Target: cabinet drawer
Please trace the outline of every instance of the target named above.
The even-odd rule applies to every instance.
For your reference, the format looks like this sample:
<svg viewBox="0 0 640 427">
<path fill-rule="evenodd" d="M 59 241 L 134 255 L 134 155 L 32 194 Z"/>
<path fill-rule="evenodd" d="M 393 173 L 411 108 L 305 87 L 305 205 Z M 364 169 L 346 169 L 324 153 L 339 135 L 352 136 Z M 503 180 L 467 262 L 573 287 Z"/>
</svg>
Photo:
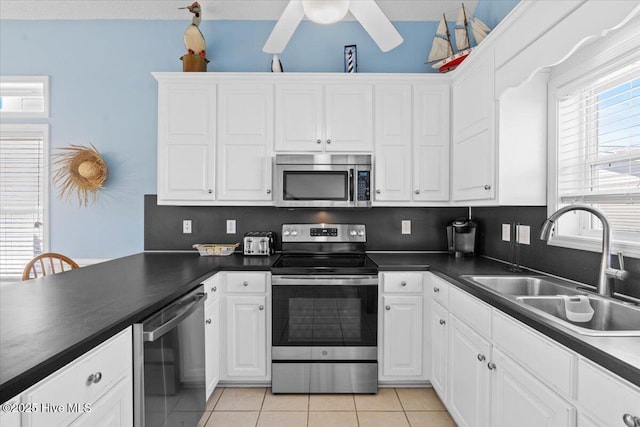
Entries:
<svg viewBox="0 0 640 427">
<path fill-rule="evenodd" d="M 381 278 L 383 285 L 383 290 L 385 293 L 390 292 L 415 293 L 421 293 L 423 290 L 423 273 L 411 273 L 407 272 L 399 273 L 393 272 L 395 273 L 381 273 Z"/>
<path fill-rule="evenodd" d="M 578 376 L 577 399 L 581 406 L 589 412 L 604 425 L 624 427 L 623 416 L 627 414 L 640 418 L 640 389 L 630 384 L 588 361 L 581 359 L 578 364 Z"/>
<path fill-rule="evenodd" d="M 127 329 L 43 380 L 23 394 L 23 402 L 61 408 L 59 412 L 44 408 L 27 416 L 29 426 L 53 426 L 65 424 L 83 413 L 69 406 L 78 403 L 81 409 L 84 403 L 92 404 L 123 378 L 132 375 L 132 337 L 131 328 Z"/>
<path fill-rule="evenodd" d="M 495 345 L 499 347 L 506 353 L 529 370 L 539 379 L 564 397 L 572 397 L 572 386 L 574 379 L 575 356 L 550 340 L 522 324 L 498 312 L 494 312 L 492 337 Z"/>
<path fill-rule="evenodd" d="M 431 272 L 428 277 L 429 277 L 429 282 L 428 291 L 431 296 L 433 300 L 439 302 L 444 308 L 448 307 L 449 301 L 449 292 L 450 284 L 444 280 L 438 277 Z"/>
<path fill-rule="evenodd" d="M 455 287 L 451 286 L 449 290 L 449 309 L 454 314 L 485 337 L 491 337 L 491 307 L 474 297 L 460 290 Z"/>
<path fill-rule="evenodd" d="M 226 293 L 262 293 L 266 292 L 267 286 L 267 273 L 262 272 L 260 273 L 252 273 L 230 272 L 226 274 L 225 280 L 226 284 Z"/>
</svg>

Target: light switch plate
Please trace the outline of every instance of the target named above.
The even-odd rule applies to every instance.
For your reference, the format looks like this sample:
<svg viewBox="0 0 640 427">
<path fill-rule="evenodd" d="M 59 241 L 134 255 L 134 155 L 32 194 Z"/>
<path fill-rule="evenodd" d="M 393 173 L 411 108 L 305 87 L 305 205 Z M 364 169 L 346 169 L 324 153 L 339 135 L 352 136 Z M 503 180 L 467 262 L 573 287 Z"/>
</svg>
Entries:
<svg viewBox="0 0 640 427">
<path fill-rule="evenodd" d="M 502 224 L 502 240 L 508 242 L 512 241 L 511 240 L 511 225 L 509 224 Z"/>
<path fill-rule="evenodd" d="M 186 219 L 182 221 L 182 224 L 183 234 L 191 234 L 192 232 L 192 220 L 188 219 Z"/>
<path fill-rule="evenodd" d="M 236 220 L 227 220 L 226 223 L 226 230 L 227 234 L 236 234 Z"/>
<path fill-rule="evenodd" d="M 526 225 L 518 225 L 517 228 L 517 242 L 521 244 L 530 245 L 530 226 Z"/>
<path fill-rule="evenodd" d="M 411 234 L 411 220 L 402 220 L 401 223 L 401 229 L 402 234 Z"/>
</svg>

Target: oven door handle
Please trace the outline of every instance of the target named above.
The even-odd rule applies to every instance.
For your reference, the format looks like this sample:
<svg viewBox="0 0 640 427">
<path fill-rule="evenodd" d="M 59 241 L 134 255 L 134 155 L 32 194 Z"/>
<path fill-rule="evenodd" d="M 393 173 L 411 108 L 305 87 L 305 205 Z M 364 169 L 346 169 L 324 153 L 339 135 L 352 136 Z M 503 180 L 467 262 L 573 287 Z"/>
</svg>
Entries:
<svg viewBox="0 0 640 427">
<path fill-rule="evenodd" d="M 359 275 L 350 276 L 311 275 L 310 275 L 277 275 L 272 277 L 272 286 L 290 286 L 297 285 L 301 286 L 316 285 L 332 285 L 355 286 L 369 286 L 373 285 L 377 286 L 379 282 L 377 275 L 357 276 Z"/>
<path fill-rule="evenodd" d="M 155 329 L 151 331 L 143 331 L 143 340 L 146 342 L 153 342 L 164 335 L 172 329 L 179 323 L 188 317 L 201 306 L 203 305 L 207 295 L 204 293 L 197 293 L 197 294 L 188 296 L 188 297 L 180 300 L 165 309 L 153 317 L 155 317 L 171 310 L 175 310 L 174 306 L 183 305 L 173 316 Z M 191 303 L 185 304 L 186 300 L 191 300 Z"/>
</svg>

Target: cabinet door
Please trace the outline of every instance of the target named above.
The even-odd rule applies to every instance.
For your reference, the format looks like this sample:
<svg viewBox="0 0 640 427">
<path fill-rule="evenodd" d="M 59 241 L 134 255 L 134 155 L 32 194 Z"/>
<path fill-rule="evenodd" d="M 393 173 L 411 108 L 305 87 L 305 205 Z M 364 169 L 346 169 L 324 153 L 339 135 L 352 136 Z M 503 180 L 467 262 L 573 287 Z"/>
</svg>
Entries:
<svg viewBox="0 0 640 427">
<path fill-rule="evenodd" d="M 494 347 L 491 359 L 496 366 L 492 373 L 492 399 L 491 422 L 492 427 L 509 427 L 513 426 L 526 427 L 570 427 L 574 425 L 575 409 L 533 376 L 522 368 L 499 350 Z"/>
<path fill-rule="evenodd" d="M 449 201 L 449 89 L 449 85 L 423 85 L 414 87 L 414 118 L 413 175 L 413 201 Z"/>
<path fill-rule="evenodd" d="M 487 53 L 483 59 L 472 67 L 467 69 L 453 81 L 453 87 L 453 191 L 452 195 L 454 200 L 480 200 L 491 199 L 495 197 L 495 151 L 496 147 L 495 136 L 494 66 L 492 53 Z"/>
<path fill-rule="evenodd" d="M 326 151 L 371 151 L 373 147 L 373 85 L 344 85 L 332 84 L 326 86 L 325 118 L 326 142 Z"/>
<path fill-rule="evenodd" d="M 269 84 L 228 84 L 220 84 L 218 93 L 219 105 L 217 168 L 217 200 L 268 201 L 272 199 L 271 190 L 272 177 L 271 173 L 273 138 L 273 86 Z"/>
<path fill-rule="evenodd" d="M 383 296 L 383 344 L 382 376 L 390 376 L 413 377 L 422 375 L 423 345 L 423 296 Z"/>
<path fill-rule="evenodd" d="M 430 380 L 435 390 L 445 405 L 447 404 L 446 388 L 446 384 L 448 368 L 448 312 L 441 305 L 432 300 L 432 305 L 430 319 L 432 351 L 432 370 Z"/>
<path fill-rule="evenodd" d="M 215 158 L 216 89 L 214 85 L 204 85 L 167 84 L 159 86 L 158 109 L 158 204 L 186 201 L 214 201 L 214 176 L 213 167 Z"/>
<path fill-rule="evenodd" d="M 267 377 L 267 347 L 266 296 L 226 296 L 226 328 L 227 374 L 229 378 L 240 377 Z"/>
<path fill-rule="evenodd" d="M 411 85 L 378 85 L 376 87 L 375 122 L 375 201 L 410 201 L 411 160 Z"/>
<path fill-rule="evenodd" d="M 318 84 L 277 84 L 275 91 L 275 151 L 300 151 L 304 152 L 315 151 L 322 151 L 324 146 L 323 103 L 323 86 Z"/>
<path fill-rule="evenodd" d="M 491 361 L 490 354 L 491 348 L 489 343 L 477 333 L 453 315 L 449 314 L 449 368 L 447 388 L 448 409 L 457 424 L 462 427 L 489 427 L 490 395 L 490 371 L 486 365 Z"/>
<path fill-rule="evenodd" d="M 219 301 L 217 300 L 211 303 L 208 303 L 205 309 L 205 363 L 206 385 L 206 399 L 208 400 L 219 382 L 220 362 L 220 324 Z"/>
<path fill-rule="evenodd" d="M 88 410 L 89 411 L 84 413 L 69 426 L 74 427 L 127 427 L 132 425 L 133 415 L 133 398 L 132 394 L 133 387 L 130 375 L 120 381 L 96 402 L 92 405 L 84 408 L 82 403 L 80 403 L 77 410 L 81 412 Z"/>
</svg>

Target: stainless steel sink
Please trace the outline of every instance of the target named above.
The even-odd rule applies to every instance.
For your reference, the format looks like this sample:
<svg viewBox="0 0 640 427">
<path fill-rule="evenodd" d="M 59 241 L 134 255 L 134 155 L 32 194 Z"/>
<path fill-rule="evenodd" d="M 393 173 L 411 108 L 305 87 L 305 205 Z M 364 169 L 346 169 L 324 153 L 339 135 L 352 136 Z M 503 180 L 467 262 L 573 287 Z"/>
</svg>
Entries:
<svg viewBox="0 0 640 427">
<path fill-rule="evenodd" d="M 573 286 L 564 285 L 543 276 L 496 276 L 474 275 L 461 276 L 461 277 L 498 293 L 511 296 L 532 296 L 555 295 L 574 295 L 583 293 Z"/>
<path fill-rule="evenodd" d="M 553 320 L 560 320 L 566 323 L 565 326 L 580 333 L 588 335 L 627 336 L 640 336 L 640 307 L 597 296 L 587 296 L 588 301 L 594 312 L 592 319 L 585 322 L 573 322 L 567 318 L 564 298 L 557 296 L 545 296 L 541 297 L 517 297 L 516 300 L 548 316 Z"/>
</svg>

